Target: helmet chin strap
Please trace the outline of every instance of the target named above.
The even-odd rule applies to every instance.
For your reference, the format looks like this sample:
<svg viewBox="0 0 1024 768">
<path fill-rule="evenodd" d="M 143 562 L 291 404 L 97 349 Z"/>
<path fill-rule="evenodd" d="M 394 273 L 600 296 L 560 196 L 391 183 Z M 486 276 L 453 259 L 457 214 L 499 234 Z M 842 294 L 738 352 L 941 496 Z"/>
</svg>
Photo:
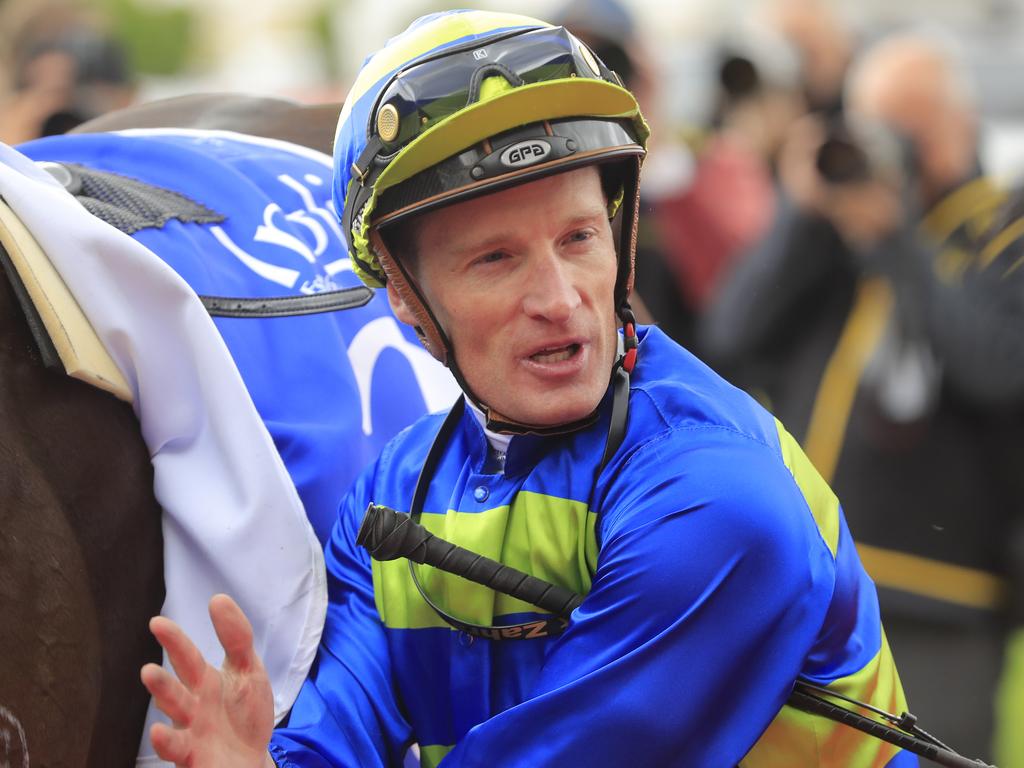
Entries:
<svg viewBox="0 0 1024 768">
<path fill-rule="evenodd" d="M 635 367 L 638 353 L 638 340 L 636 334 L 636 321 L 628 302 L 624 300 L 617 311 L 623 323 L 623 353 L 613 367 L 612 374 L 613 403 L 603 457 L 597 471 L 598 475 L 608 463 L 619 447 L 625 435 L 628 420 L 630 376 Z"/>
</svg>

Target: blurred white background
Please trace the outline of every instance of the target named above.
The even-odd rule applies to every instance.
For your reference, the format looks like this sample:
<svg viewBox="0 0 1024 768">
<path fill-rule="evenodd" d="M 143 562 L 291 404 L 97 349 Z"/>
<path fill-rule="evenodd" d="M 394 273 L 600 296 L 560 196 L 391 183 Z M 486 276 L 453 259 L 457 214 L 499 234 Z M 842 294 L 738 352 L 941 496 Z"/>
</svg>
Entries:
<svg viewBox="0 0 1024 768">
<path fill-rule="evenodd" d="M 423 0 L 64 0 L 103 14 L 116 34 L 127 41 L 138 76 L 139 97 L 144 100 L 198 91 L 240 91 L 282 96 L 312 102 L 341 100 L 362 59 L 416 17 L 451 5 Z M 927 25 L 954 40 L 975 79 L 985 134 L 983 153 L 986 168 L 999 175 L 1024 173 L 1024 88 L 1019 87 L 1024 64 L 1024 0 L 834 0 L 836 5 L 865 41 L 893 28 Z M 641 40 L 658 77 L 659 111 L 674 125 L 699 125 L 708 115 L 713 91 L 714 52 L 722 39 L 757 38 L 760 0 L 620 0 L 634 13 Z M 517 0 L 513 3 L 490 0 L 464 0 L 464 6 L 514 11 L 546 18 L 560 11 L 565 0 Z M 0 0 L 0 53 L 16 27 L 10 20 L 49 0 Z"/>
<path fill-rule="evenodd" d="M 276 94 L 312 101 L 341 99 L 362 59 L 418 15 L 447 8 L 451 4 L 414 0 L 137 0 L 140 4 L 187 7 L 197 20 L 196 57 L 188 69 L 170 76 L 150 76 L 143 81 L 143 96 L 147 98 L 200 90 L 237 90 Z M 1024 0 L 845 0 L 835 3 L 866 40 L 893 28 L 924 26 L 954 39 L 974 78 L 985 128 L 984 165 L 998 175 L 1024 174 L 1024 89 L 1019 86 L 1024 70 Z M 664 113 L 676 123 L 700 122 L 710 107 L 712 55 L 716 44 L 725 37 L 746 36 L 757 26 L 758 0 L 677 0 L 671 3 L 648 0 L 623 0 L 635 14 L 642 39 L 648 41 L 651 58 L 659 74 Z M 487 1 L 466 3 L 472 7 L 511 10 L 543 18 L 562 9 L 561 0 L 518 0 L 514 4 Z"/>
</svg>

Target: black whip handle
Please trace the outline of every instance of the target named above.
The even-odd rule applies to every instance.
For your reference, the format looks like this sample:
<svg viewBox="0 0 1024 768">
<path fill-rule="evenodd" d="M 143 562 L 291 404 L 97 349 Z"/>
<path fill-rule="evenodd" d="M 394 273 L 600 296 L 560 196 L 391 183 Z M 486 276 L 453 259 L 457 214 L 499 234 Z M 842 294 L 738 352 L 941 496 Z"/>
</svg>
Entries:
<svg viewBox="0 0 1024 768">
<path fill-rule="evenodd" d="M 356 543 L 366 548 L 376 560 L 393 560 L 403 556 L 419 564 L 427 564 L 524 601 L 556 615 L 567 618 L 582 601 L 582 597 L 569 589 L 555 585 L 439 538 L 406 515 L 385 506 L 370 504 L 357 535 Z"/>
</svg>

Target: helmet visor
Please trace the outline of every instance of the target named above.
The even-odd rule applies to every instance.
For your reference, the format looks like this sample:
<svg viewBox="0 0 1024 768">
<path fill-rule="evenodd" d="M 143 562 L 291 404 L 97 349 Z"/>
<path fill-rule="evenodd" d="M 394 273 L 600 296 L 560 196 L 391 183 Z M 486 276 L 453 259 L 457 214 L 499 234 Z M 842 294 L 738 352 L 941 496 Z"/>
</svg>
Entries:
<svg viewBox="0 0 1024 768">
<path fill-rule="evenodd" d="M 489 76 L 500 75 L 514 86 L 565 78 L 580 77 L 616 82 L 613 74 L 597 60 L 588 48 L 562 27 L 553 27 L 508 34 L 485 41 L 474 41 L 471 46 L 457 47 L 420 61 L 397 73 L 383 90 L 371 115 L 369 131 L 381 139 L 388 154 L 396 152 L 439 121 L 478 101 L 484 80 Z"/>
</svg>

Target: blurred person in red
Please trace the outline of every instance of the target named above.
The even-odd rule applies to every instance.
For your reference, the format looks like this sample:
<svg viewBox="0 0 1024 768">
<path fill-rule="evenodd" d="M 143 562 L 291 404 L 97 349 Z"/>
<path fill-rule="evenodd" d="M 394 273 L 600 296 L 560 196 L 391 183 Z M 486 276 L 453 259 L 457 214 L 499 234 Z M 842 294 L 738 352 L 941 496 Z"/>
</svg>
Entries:
<svg viewBox="0 0 1024 768">
<path fill-rule="evenodd" d="M 69 4 L 51 3 L 47 4 L 13 5 L 4 9 L 3 27 L 7 34 L 4 69 L 8 72 L 6 88 L 0 90 L 0 140 L 14 144 L 42 136 L 64 133 L 85 121 L 133 103 L 136 90 L 124 48 L 105 28 L 101 20 Z"/>
<path fill-rule="evenodd" d="M 943 46 L 928 38 L 902 34 L 882 41 L 859 57 L 847 79 L 843 129 L 809 118 L 797 125 L 779 160 L 787 207 L 766 242 L 736 268 L 704 325 L 704 351 L 743 386 L 765 392 L 775 414 L 791 427 L 820 472 L 841 493 L 861 557 L 879 588 L 883 615 L 904 684 L 916 691 L 919 714 L 955 748 L 990 755 L 994 693 L 999 680 L 1008 624 L 1024 620 L 1020 605 L 1024 584 L 1012 582 L 1022 559 L 1019 544 L 1024 499 L 1018 431 L 1024 411 L 1024 271 L 1024 195 L 1001 189 L 980 172 L 976 113 L 966 77 Z"/>
<path fill-rule="evenodd" d="M 738 258 L 764 236 L 774 216 L 775 198 L 772 164 L 787 128 L 803 111 L 804 103 L 789 77 L 773 75 L 763 51 L 729 42 L 721 48 L 717 69 L 717 97 L 708 132 L 692 141 L 696 162 L 686 184 L 659 191 L 654 197 L 658 229 L 682 301 L 690 314 L 700 315 L 714 299 L 721 280 Z"/>
<path fill-rule="evenodd" d="M 648 183 L 649 199 L 653 202 L 658 233 L 678 299 L 677 311 L 694 319 L 710 309 L 722 281 L 740 259 L 764 239 L 777 217 L 776 161 L 791 124 L 808 110 L 832 114 L 841 110 L 841 83 L 854 43 L 854 36 L 832 6 L 820 0 L 771 0 L 762 4 L 753 16 L 728 33 L 719 48 L 716 66 L 716 99 L 707 130 L 690 141 L 695 158 L 691 173 L 675 185 Z M 688 343 L 700 351 L 700 337 L 691 331 Z"/>
<path fill-rule="evenodd" d="M 761 242 L 778 216 L 776 192 L 777 159 L 793 122 L 806 112 L 833 116 L 842 113 L 842 81 L 854 47 L 854 34 L 832 5 L 821 0 L 769 0 L 760 6 L 743 34 L 732 33 L 722 45 L 718 65 L 718 93 L 708 132 L 696 145 L 697 165 L 688 187 L 658 199 L 658 224 L 683 299 L 696 315 L 707 311 L 716 297 L 721 282 L 738 260 Z"/>
</svg>

